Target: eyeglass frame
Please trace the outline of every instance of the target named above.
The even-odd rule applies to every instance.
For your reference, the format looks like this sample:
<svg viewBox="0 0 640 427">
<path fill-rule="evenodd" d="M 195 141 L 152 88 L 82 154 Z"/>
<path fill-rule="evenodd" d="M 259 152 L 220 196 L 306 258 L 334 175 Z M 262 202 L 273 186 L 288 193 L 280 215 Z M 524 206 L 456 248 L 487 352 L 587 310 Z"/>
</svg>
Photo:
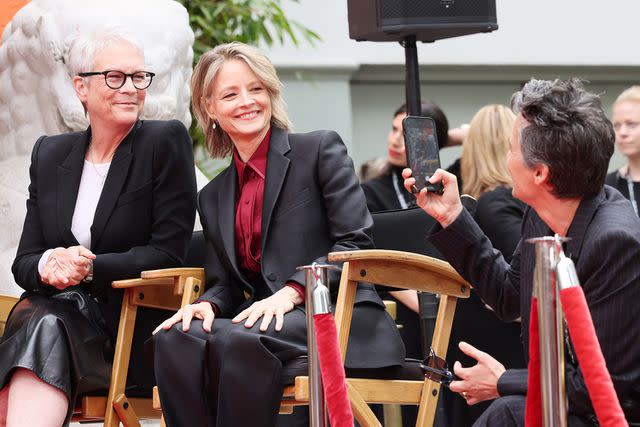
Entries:
<svg viewBox="0 0 640 427">
<path fill-rule="evenodd" d="M 426 378 L 432 381 L 438 382 L 440 384 L 448 387 L 452 381 L 460 380 L 453 372 L 449 370 L 446 360 L 436 355 L 432 347 L 428 356 L 420 363 L 420 367 L 422 370 L 425 377 Z M 440 368 L 430 366 L 428 361 L 432 358 L 441 363 L 438 363 L 444 367 Z M 430 374 L 440 375 L 440 378 L 432 378 Z"/>
<path fill-rule="evenodd" d="M 140 90 L 146 90 L 151 84 L 155 75 L 155 73 L 143 70 L 132 73 L 125 73 L 119 70 L 104 70 L 106 71 L 84 72 L 78 73 L 77 76 L 82 77 L 87 77 L 99 75 L 103 75 L 105 82 L 106 86 L 113 90 L 117 90 L 123 87 L 126 83 L 127 77 L 129 77 L 135 89 Z M 108 82 L 107 77 L 108 74 L 114 72 L 121 73 L 124 77 L 120 86 L 116 87 L 111 86 Z M 137 87 L 135 82 L 133 76 L 139 73 L 146 73 L 149 77 L 149 81 L 148 85 L 142 88 Z"/>
</svg>

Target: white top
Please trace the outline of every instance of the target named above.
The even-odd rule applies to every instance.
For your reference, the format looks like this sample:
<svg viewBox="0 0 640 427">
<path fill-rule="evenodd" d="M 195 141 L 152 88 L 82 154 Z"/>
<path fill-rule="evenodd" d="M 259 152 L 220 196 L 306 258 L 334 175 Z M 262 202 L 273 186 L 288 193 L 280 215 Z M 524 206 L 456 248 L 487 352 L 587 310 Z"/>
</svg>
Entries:
<svg viewBox="0 0 640 427">
<path fill-rule="evenodd" d="M 91 248 L 91 226 L 93 222 L 97 206 L 109 169 L 111 163 L 92 163 L 85 159 L 84 164 L 72 220 L 71 231 L 80 244 L 86 248 Z M 53 249 L 48 249 L 41 257 L 38 264 L 38 271 L 41 274 Z"/>
</svg>

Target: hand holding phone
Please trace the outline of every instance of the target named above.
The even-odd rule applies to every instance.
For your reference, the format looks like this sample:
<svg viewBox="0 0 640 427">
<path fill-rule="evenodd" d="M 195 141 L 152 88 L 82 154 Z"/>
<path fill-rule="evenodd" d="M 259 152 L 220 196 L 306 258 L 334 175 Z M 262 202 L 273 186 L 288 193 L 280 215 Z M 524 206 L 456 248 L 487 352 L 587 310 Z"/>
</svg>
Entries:
<svg viewBox="0 0 640 427">
<path fill-rule="evenodd" d="M 423 188 L 427 188 L 428 192 L 439 194 L 443 194 L 443 186 L 441 182 L 433 184 L 428 181 L 438 168 L 440 168 L 439 149 L 434 119 L 428 117 L 406 116 L 403 121 L 403 132 L 408 165 L 411 170 L 416 181 L 414 187 L 414 193 L 419 193 Z"/>
</svg>

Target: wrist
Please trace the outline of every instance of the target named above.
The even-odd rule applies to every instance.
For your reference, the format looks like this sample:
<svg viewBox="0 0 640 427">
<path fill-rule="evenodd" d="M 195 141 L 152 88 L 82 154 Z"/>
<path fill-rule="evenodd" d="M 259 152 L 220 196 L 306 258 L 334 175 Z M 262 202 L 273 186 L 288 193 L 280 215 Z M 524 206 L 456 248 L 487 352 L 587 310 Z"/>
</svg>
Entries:
<svg viewBox="0 0 640 427">
<path fill-rule="evenodd" d="M 93 260 L 91 259 L 87 259 L 89 267 L 88 266 L 88 271 L 83 280 L 83 282 L 87 283 L 91 283 L 93 281 L 94 265 Z"/>
<path fill-rule="evenodd" d="M 453 208 L 446 216 L 439 221 L 443 229 L 446 228 L 454 222 L 459 216 L 462 212 L 463 208 L 461 204 L 459 204 Z"/>
<path fill-rule="evenodd" d="M 299 290 L 295 287 L 293 283 L 289 283 L 283 288 L 287 294 L 287 295 L 292 303 L 295 305 L 297 305 L 301 304 L 304 300 Z"/>
</svg>

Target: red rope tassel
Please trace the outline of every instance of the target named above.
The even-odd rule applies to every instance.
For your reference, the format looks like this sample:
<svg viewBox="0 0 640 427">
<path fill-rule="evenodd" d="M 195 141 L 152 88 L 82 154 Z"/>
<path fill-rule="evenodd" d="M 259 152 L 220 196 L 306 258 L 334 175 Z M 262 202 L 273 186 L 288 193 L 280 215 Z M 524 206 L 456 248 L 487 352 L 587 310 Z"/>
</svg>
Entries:
<svg viewBox="0 0 640 427">
<path fill-rule="evenodd" d="M 578 361 L 598 420 L 601 427 L 615 427 L 628 425 L 620 405 L 600 347 L 583 291 L 581 287 L 575 286 L 560 291 L 560 297 L 569 332 L 576 352 Z"/>
<path fill-rule="evenodd" d="M 331 313 L 317 314 L 314 317 L 315 331 L 320 368 L 322 377 L 323 387 L 329 413 L 330 425 L 333 427 L 352 427 L 354 424 L 352 412 L 348 397 L 345 376 L 335 322 Z"/>
<path fill-rule="evenodd" d="M 528 375 L 528 386 L 526 399 L 525 416 L 525 427 L 542 427 L 542 421 L 541 393 L 540 372 L 539 336 L 538 321 L 538 303 L 537 298 L 533 297 L 531 303 L 529 334 L 529 352 Z"/>
</svg>

